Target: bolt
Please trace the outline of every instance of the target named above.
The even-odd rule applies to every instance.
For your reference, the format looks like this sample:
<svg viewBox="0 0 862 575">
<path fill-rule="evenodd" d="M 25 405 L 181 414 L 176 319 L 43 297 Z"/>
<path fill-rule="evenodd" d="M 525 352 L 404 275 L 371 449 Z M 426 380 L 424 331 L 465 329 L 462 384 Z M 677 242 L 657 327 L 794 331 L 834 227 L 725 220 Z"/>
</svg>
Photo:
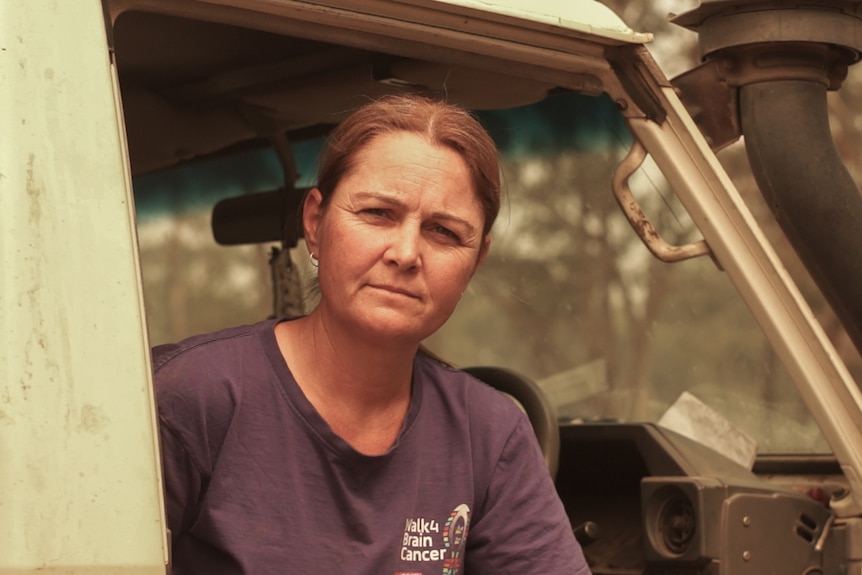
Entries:
<svg viewBox="0 0 862 575">
<path fill-rule="evenodd" d="M 751 559 L 751 555 L 750 551 L 746 551 L 748 550 L 744 551 L 742 556 L 745 561 L 749 561 Z"/>
<path fill-rule="evenodd" d="M 743 525 L 747 527 L 751 524 L 751 521 L 749 516 L 744 516 L 742 520 Z"/>
</svg>

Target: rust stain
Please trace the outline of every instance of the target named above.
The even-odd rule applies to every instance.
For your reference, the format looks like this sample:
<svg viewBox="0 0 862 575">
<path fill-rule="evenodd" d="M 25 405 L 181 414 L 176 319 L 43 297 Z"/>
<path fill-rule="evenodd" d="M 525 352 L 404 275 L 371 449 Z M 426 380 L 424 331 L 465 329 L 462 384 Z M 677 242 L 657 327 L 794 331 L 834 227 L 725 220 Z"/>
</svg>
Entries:
<svg viewBox="0 0 862 575">
<path fill-rule="evenodd" d="M 103 409 L 99 407 L 87 404 L 82 407 L 80 417 L 79 429 L 86 432 L 95 433 L 102 429 L 110 423 L 110 419 L 105 413 Z"/>
<path fill-rule="evenodd" d="M 31 225 L 38 226 L 41 220 L 41 187 L 37 184 L 34 171 L 35 155 L 31 153 L 28 158 L 27 167 L 26 188 L 26 192 L 30 200 L 30 210 L 29 212 Z"/>
</svg>

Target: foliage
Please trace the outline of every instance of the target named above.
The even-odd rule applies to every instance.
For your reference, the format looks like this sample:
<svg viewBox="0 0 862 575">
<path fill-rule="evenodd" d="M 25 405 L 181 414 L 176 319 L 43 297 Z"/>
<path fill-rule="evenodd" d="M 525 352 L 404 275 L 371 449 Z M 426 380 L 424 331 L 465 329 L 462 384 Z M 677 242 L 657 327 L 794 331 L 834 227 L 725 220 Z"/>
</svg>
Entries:
<svg viewBox="0 0 862 575">
<path fill-rule="evenodd" d="M 708 258 L 672 265 L 653 260 L 622 217 L 610 191 L 611 174 L 628 144 L 627 134 L 600 109 L 581 101 L 574 125 L 553 131 L 557 146 L 544 146 L 548 125 L 558 124 L 560 100 L 528 111 L 527 123 L 514 124 L 504 115 L 489 113 L 482 117 L 509 156 L 504 170 L 508 189 L 507 204 L 493 233 L 492 251 L 449 323 L 427 343 L 433 350 L 457 365 L 501 365 L 523 372 L 538 381 L 555 399 L 564 418 L 609 418 L 619 420 L 656 420 L 684 389 L 692 391 L 756 438 L 764 451 L 821 451 L 825 448 L 782 367 L 729 282 Z M 207 212 L 178 209 L 167 220 L 145 217 L 140 222 L 141 253 L 151 342 L 173 341 L 197 332 L 260 319 L 272 313 L 267 246 L 223 247 L 212 243 Z M 862 361 L 781 234 L 750 177 L 742 145 L 735 145 L 719 154 L 725 167 L 803 290 L 811 306 L 854 372 L 862 371 Z M 657 33 L 653 53 L 670 76 L 698 63 L 694 35 L 667 23 L 668 2 L 632 2 L 608 1 L 634 28 Z M 656 170 L 647 166 L 632 183 L 639 201 L 667 241 L 679 244 L 698 239 L 698 234 Z M 830 96 L 836 142 L 855 177 L 862 175 L 859 132 L 843 128 L 859 124 L 860 71 L 852 70 L 843 91 Z M 244 192 L 265 189 L 274 175 L 251 174 Z M 151 197 L 168 198 L 160 183 Z M 294 259 L 300 263 L 306 258 L 300 246 Z M 264 161 L 259 170 L 270 170 L 271 162 Z"/>
</svg>

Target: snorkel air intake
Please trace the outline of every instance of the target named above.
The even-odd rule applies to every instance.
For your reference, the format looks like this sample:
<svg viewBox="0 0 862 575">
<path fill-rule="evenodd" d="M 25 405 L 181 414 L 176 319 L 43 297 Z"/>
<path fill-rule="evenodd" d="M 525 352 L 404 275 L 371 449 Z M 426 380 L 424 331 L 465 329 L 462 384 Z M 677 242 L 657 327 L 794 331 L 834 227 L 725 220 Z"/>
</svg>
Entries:
<svg viewBox="0 0 862 575">
<path fill-rule="evenodd" d="M 726 84 L 731 103 L 716 115 L 737 117 L 707 119 L 713 125 L 733 125 L 723 133 L 743 136 L 747 153 L 756 182 L 791 244 L 841 321 L 857 349 L 862 353 L 862 196 L 839 155 L 830 131 L 826 93 L 839 88 L 846 75 L 848 65 L 856 62 L 862 50 L 862 7 L 859 2 L 813 1 L 802 5 L 774 0 L 770 2 L 715 0 L 704 0 L 698 8 L 674 18 L 673 22 L 697 31 L 705 65 Z"/>
</svg>

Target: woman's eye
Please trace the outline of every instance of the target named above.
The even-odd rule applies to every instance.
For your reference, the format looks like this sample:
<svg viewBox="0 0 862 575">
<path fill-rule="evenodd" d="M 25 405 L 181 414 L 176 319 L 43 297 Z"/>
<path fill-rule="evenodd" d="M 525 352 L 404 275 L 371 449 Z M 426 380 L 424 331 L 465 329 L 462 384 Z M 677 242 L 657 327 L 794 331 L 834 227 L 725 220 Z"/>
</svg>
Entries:
<svg viewBox="0 0 862 575">
<path fill-rule="evenodd" d="M 438 225 L 434 227 L 434 232 L 451 239 L 457 240 L 459 239 L 458 235 L 449 229 L 443 226 Z"/>
</svg>

